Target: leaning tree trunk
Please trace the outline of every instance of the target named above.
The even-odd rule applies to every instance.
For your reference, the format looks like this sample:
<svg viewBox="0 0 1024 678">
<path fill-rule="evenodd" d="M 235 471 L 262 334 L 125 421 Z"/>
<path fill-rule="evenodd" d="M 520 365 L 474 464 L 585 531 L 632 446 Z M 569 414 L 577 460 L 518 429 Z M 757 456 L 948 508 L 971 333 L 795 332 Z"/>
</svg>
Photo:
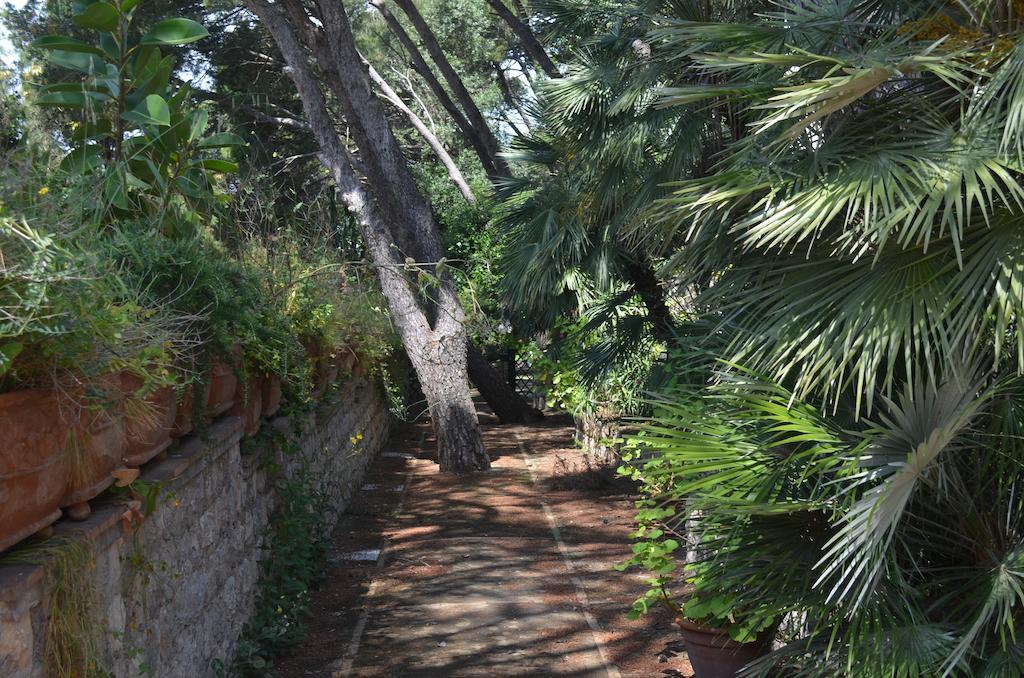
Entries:
<svg viewBox="0 0 1024 678">
<path fill-rule="evenodd" d="M 467 364 L 469 377 L 480 393 L 502 423 L 527 423 L 540 420 L 544 417 L 540 411 L 530 406 L 523 397 L 518 394 L 485 358 L 479 350 L 470 341 L 467 345 Z"/>
<path fill-rule="evenodd" d="M 282 3 L 292 13 L 302 6 L 292 2 L 270 4 L 267 0 L 245 0 L 249 9 L 259 16 L 272 35 L 289 67 L 286 71 L 296 87 L 313 132 L 321 148 L 319 156 L 334 178 L 344 204 L 359 224 L 393 320 L 427 397 L 438 445 L 438 461 L 443 471 L 464 472 L 487 469 L 490 463 L 484 449 L 469 390 L 466 371 L 464 314 L 450 276 L 442 275 L 436 279 L 436 320 L 432 327 L 421 304 L 418 289 L 409 278 L 396 249 L 396 234 L 406 240 L 418 237 L 436 237 L 436 228 L 425 232 L 408 218 L 391 224 L 382 217 L 397 203 L 388 195 L 380 195 L 391 187 L 363 181 L 356 170 L 364 165 L 352 157 L 339 136 L 327 107 L 325 95 L 306 56 L 307 50 L 316 51 L 316 45 L 299 43 L 294 31 L 313 41 L 309 21 L 292 27 L 281 10 Z M 352 36 L 338 29 L 337 21 L 348 21 L 344 14 L 331 12 L 336 8 L 327 4 L 324 14 L 323 29 L 336 49 L 338 41 Z M 368 77 L 359 60 L 332 64 L 338 76 L 351 79 L 369 91 Z M 376 126 L 359 136 L 364 139 L 382 139 L 388 121 L 382 114 L 379 120 L 360 119 L 359 124 Z M 364 157 L 383 152 L 376 148 L 360 148 Z M 380 169 L 393 168 L 390 160 L 372 163 Z M 440 249 L 439 242 L 424 243 L 425 250 Z M 347 47 L 355 50 L 354 42 Z"/>
<path fill-rule="evenodd" d="M 371 4 L 380 12 L 392 33 L 403 46 L 410 59 L 414 71 L 421 76 L 441 106 L 452 120 L 466 141 L 478 156 L 486 174 L 493 178 L 499 174 L 496 150 L 490 146 L 485 136 L 490 133 L 487 129 L 479 130 L 474 127 L 447 93 L 406 31 L 387 7 L 384 0 L 371 0 Z"/>
<path fill-rule="evenodd" d="M 550 78 L 559 78 L 560 74 L 542 45 L 528 25 L 511 11 L 507 7 L 502 0 L 487 0 L 488 3 L 498 15 L 512 30 L 516 34 L 524 48 L 531 58 L 544 72 Z"/>
<path fill-rule="evenodd" d="M 448 450 L 449 454 L 439 457 L 440 471 L 464 472 L 468 470 L 485 470 L 490 464 L 481 440 L 477 413 L 468 391 L 464 342 L 460 352 L 459 337 L 448 337 L 426 350 L 423 358 L 427 359 L 419 370 L 421 387 L 427 400 L 434 432 L 437 439 L 438 449 Z"/>
<path fill-rule="evenodd" d="M 435 35 L 412 0 L 394 0 L 407 16 L 420 37 L 423 44 L 431 58 L 437 66 L 472 126 L 484 139 L 498 171 L 504 176 L 510 176 L 510 170 L 505 160 L 499 154 L 499 146 L 487 123 L 461 78 L 452 66 L 437 40 Z"/>
<path fill-rule="evenodd" d="M 364 62 L 370 78 L 388 101 L 406 116 L 410 123 L 430 147 L 446 169 L 450 178 L 468 203 L 476 205 L 476 198 L 460 169 L 437 137 L 416 114 L 405 103 L 394 90 L 369 62 Z"/>
</svg>

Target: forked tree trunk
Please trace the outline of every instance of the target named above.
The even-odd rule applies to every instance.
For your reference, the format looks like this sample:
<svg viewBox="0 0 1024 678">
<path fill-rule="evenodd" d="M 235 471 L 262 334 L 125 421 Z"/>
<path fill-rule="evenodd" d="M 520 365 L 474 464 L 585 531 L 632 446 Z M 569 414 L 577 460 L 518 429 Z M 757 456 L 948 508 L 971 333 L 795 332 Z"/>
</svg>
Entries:
<svg viewBox="0 0 1024 678">
<path fill-rule="evenodd" d="M 435 288 L 436 318 L 432 326 L 421 304 L 420 297 L 397 250 L 396 241 L 431 237 L 434 241 L 421 244 L 426 251 L 441 250 L 435 226 L 427 229 L 416 220 L 423 215 L 406 215 L 404 220 L 388 223 L 383 216 L 402 218 L 391 211 L 402 202 L 390 195 L 391 182 L 403 183 L 391 176 L 385 186 L 363 181 L 355 169 L 369 165 L 386 174 L 394 169 L 395 157 L 376 158 L 397 146 L 359 148 L 366 162 L 358 163 L 343 144 L 328 110 L 324 92 L 308 61 L 306 48 L 317 54 L 319 46 L 300 43 L 295 32 L 312 41 L 309 21 L 295 17 L 299 25 L 291 25 L 281 10 L 282 5 L 293 14 L 302 7 L 297 2 L 272 3 L 265 0 L 245 0 L 248 8 L 258 15 L 272 35 L 288 65 L 287 73 L 294 83 L 320 147 L 320 158 L 333 176 L 344 204 L 359 224 L 395 324 L 427 398 L 438 443 L 438 461 L 443 471 L 464 472 L 487 469 L 490 463 L 484 449 L 469 392 L 466 368 L 464 315 L 451 276 L 440 275 Z M 347 108 L 358 112 L 359 118 L 349 123 L 368 127 L 359 136 L 364 144 L 390 135 L 386 118 L 365 101 L 347 101 Z M 346 17 L 327 0 L 320 6 L 325 19 L 322 24 L 334 53 L 338 52 L 340 42 L 351 39 Z M 346 86 L 358 85 L 359 92 L 369 91 L 368 77 L 359 60 L 330 64 Z M 355 54 L 355 43 L 342 45 Z"/>
</svg>

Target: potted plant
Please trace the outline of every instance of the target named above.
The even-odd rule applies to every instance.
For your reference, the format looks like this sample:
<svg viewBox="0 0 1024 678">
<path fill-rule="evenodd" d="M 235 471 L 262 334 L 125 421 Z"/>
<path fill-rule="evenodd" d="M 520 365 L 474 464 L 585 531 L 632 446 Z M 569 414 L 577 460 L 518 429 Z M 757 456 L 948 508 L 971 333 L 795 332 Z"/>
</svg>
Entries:
<svg viewBox="0 0 1024 678">
<path fill-rule="evenodd" d="M 261 376 L 251 375 L 241 384 L 236 402 L 231 413 L 242 418 L 244 435 L 248 437 L 255 435 L 258 431 L 262 422 L 263 388 L 263 380 Z"/>
<path fill-rule="evenodd" d="M 727 593 L 708 593 L 696 594 L 692 593 L 682 605 L 674 607 L 677 613 L 676 622 L 681 630 L 690 662 L 698 678 L 734 678 L 744 667 L 771 652 L 778 621 L 770 614 L 753 614 L 737 615 L 738 597 Z"/>
<path fill-rule="evenodd" d="M 164 452 L 171 444 L 178 412 L 178 396 L 172 384 L 163 385 L 150 383 L 143 377 L 127 371 L 123 376 L 125 390 L 128 394 L 126 401 L 128 447 L 125 460 L 129 466 L 141 466 Z"/>
<path fill-rule="evenodd" d="M 272 417 L 279 411 L 283 397 L 283 386 L 281 378 L 274 374 L 264 375 L 262 383 L 262 415 L 265 417 Z"/>
<path fill-rule="evenodd" d="M 128 447 L 127 429 L 124 408 L 125 397 L 122 385 L 122 374 L 113 373 L 82 384 L 83 396 L 72 407 L 71 419 L 73 428 L 68 438 L 65 451 L 69 468 L 69 481 L 60 505 L 71 520 L 85 520 L 91 513 L 90 501 L 113 484 L 115 479 L 112 474 L 123 466 Z"/>
<path fill-rule="evenodd" d="M 207 379 L 205 391 L 205 416 L 211 421 L 232 408 L 235 404 L 239 382 L 233 366 L 223 361 L 217 361 L 212 364 L 207 373 Z"/>
</svg>

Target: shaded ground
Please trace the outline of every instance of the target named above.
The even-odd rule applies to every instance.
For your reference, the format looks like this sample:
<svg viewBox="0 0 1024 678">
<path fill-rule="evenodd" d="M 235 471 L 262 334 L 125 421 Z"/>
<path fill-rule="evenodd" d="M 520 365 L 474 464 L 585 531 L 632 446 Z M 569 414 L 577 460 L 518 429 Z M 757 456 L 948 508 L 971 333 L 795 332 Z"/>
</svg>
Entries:
<svg viewBox="0 0 1024 678">
<path fill-rule="evenodd" d="M 484 438 L 495 465 L 490 472 L 466 477 L 441 476 L 429 458 L 433 445 L 427 424 L 401 430 L 369 472 L 356 511 L 344 515 L 337 531 L 326 585 L 316 593 L 307 640 L 279 663 L 277 676 L 357 677 L 564 676 L 688 676 L 692 673 L 668 614 L 657 613 L 638 621 L 627 620 L 625 612 L 644 586 L 640 575 L 612 571 L 611 566 L 628 556 L 633 511 L 629 487 L 587 470 L 572 442 L 569 421 L 553 420 L 537 427 L 486 426 Z"/>
</svg>

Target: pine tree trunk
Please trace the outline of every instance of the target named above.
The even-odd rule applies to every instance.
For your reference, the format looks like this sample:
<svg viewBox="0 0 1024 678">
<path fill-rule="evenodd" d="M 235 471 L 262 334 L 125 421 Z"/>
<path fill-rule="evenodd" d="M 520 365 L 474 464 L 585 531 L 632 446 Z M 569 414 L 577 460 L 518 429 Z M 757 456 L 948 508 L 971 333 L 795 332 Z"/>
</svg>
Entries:
<svg viewBox="0 0 1024 678">
<path fill-rule="evenodd" d="M 462 473 L 488 469 L 490 461 L 484 449 L 480 434 L 476 409 L 469 395 L 465 358 L 455 346 L 439 343 L 434 351 L 428 350 L 420 359 L 424 363 L 419 369 L 421 385 L 428 404 L 433 428 L 437 441 L 438 462 L 442 472 Z"/>
<path fill-rule="evenodd" d="M 467 347 L 467 366 L 470 379 L 501 422 L 505 424 L 534 422 L 543 419 L 543 414 L 528 404 L 525 399 L 516 392 L 485 358 L 481 352 L 470 342 Z"/>
<path fill-rule="evenodd" d="M 308 21 L 299 17 L 292 19 L 300 24 L 292 27 L 280 7 L 294 14 L 306 11 L 294 0 L 271 4 L 265 0 L 246 0 L 247 7 L 259 16 L 272 35 L 288 65 L 287 73 L 296 86 L 311 128 L 320 146 L 320 159 L 333 176 L 343 203 L 358 223 L 378 277 L 392 319 L 421 382 L 431 412 L 438 441 L 438 459 L 443 471 L 467 472 L 485 469 L 489 466 L 469 392 L 466 365 L 464 315 L 451 276 L 439 275 L 433 288 L 436 322 L 430 323 L 422 305 L 418 288 L 408 276 L 396 246 L 397 241 L 428 240 L 414 245 L 426 252 L 441 252 L 435 224 L 421 224 L 419 215 L 390 211 L 415 196 L 405 196 L 399 201 L 391 194 L 393 186 L 405 186 L 403 176 L 391 176 L 401 158 L 391 156 L 395 147 L 382 110 L 369 92 L 369 80 L 359 60 L 328 64 L 344 82 L 334 86 L 341 96 L 350 94 L 356 99 L 342 103 L 359 119 L 349 123 L 365 127 L 358 138 L 369 147 L 359 149 L 365 162 L 356 160 L 341 141 L 326 103 L 324 92 L 306 56 L 307 50 L 322 53 L 308 29 Z M 322 5 L 323 24 L 333 52 L 356 52 L 344 13 L 334 12 L 335 6 Z M 363 180 L 356 168 L 366 169 L 368 164 L 386 179 L 385 185 Z M 296 37 L 295 30 L 315 44 L 302 45 Z"/>
<path fill-rule="evenodd" d="M 528 132 L 532 132 L 532 127 L 528 117 L 520 102 L 518 97 L 513 93 L 505 71 L 499 62 L 491 62 L 496 73 L 498 85 L 506 104 L 514 109 L 520 117 Z"/>
<path fill-rule="evenodd" d="M 468 203 L 475 204 L 476 199 L 473 193 L 460 169 L 440 141 L 419 117 L 410 109 L 389 84 L 367 61 L 366 66 L 371 80 L 381 92 L 386 99 L 407 117 L 413 127 L 428 144 L 445 167 L 451 179 Z"/>
</svg>

